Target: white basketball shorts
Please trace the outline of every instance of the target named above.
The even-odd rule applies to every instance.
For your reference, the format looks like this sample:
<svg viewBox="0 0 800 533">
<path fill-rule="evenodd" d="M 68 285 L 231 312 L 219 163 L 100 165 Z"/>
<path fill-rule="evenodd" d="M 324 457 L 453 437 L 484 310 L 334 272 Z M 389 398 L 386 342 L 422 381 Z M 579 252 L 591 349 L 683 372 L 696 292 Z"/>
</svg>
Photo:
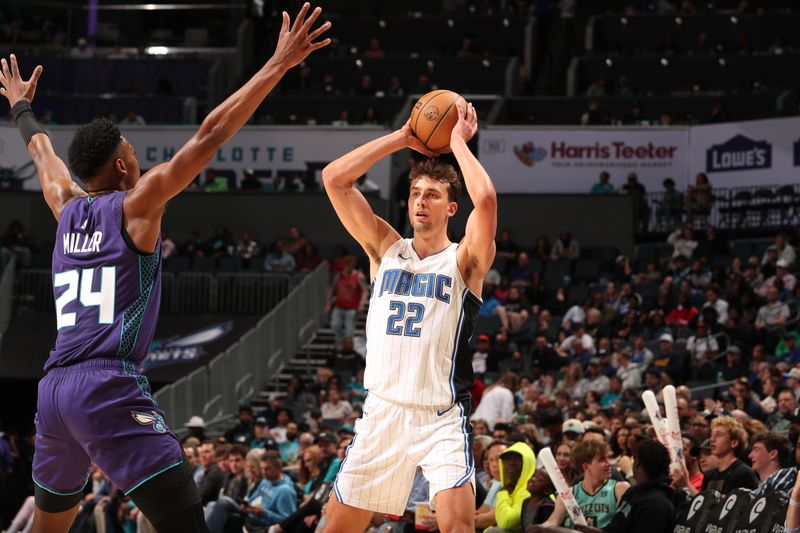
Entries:
<svg viewBox="0 0 800 533">
<path fill-rule="evenodd" d="M 369 393 L 364 404 L 362 417 L 356 421 L 354 438 L 347 451 L 333 488 L 336 497 L 339 502 L 358 508 L 401 516 L 406 508 L 417 466 L 421 467 L 424 475 L 429 483 L 429 498 L 432 509 L 438 491 L 461 486 L 469 482 L 475 487 L 475 471 L 471 443 L 471 429 L 468 407 L 459 402 L 443 412 L 434 407 L 400 405 L 389 402 Z"/>
</svg>

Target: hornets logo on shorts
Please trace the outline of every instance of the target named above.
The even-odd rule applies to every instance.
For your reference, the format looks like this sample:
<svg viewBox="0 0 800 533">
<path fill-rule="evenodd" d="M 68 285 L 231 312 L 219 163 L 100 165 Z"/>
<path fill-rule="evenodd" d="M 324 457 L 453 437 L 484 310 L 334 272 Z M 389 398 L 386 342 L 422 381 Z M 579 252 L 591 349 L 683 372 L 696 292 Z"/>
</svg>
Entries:
<svg viewBox="0 0 800 533">
<path fill-rule="evenodd" d="M 148 425 L 152 424 L 155 431 L 162 433 L 166 431 L 166 425 L 162 416 L 153 410 L 149 413 L 135 411 L 130 411 L 135 421 L 142 425 Z"/>
</svg>

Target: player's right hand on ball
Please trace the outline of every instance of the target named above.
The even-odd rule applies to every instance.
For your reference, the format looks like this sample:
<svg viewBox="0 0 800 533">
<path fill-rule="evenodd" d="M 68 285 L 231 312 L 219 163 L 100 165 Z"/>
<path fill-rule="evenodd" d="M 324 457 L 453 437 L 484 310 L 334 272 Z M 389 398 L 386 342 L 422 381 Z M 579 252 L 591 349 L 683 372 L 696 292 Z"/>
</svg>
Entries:
<svg viewBox="0 0 800 533">
<path fill-rule="evenodd" d="M 286 68 L 291 68 L 299 64 L 312 52 L 329 45 L 332 39 L 326 38 L 316 42 L 314 41 L 331 27 L 331 22 L 326 22 L 310 32 L 312 26 L 319 16 L 322 10 L 320 7 L 316 7 L 306 19 L 310 6 L 307 1 L 301 8 L 295 20 L 291 23 L 288 12 L 282 12 L 283 19 L 273 59 Z"/>
<path fill-rule="evenodd" d="M 403 134 L 406 147 L 414 150 L 430 158 L 434 158 L 439 156 L 439 154 L 428 149 L 414 134 L 410 124 L 411 120 L 410 118 L 399 131 Z"/>
</svg>

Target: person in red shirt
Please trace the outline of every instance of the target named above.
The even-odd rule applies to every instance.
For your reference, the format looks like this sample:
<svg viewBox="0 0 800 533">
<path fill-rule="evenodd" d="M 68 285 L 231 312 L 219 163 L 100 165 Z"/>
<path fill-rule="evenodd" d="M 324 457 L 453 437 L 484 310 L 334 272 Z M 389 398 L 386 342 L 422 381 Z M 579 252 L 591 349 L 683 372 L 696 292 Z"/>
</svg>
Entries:
<svg viewBox="0 0 800 533">
<path fill-rule="evenodd" d="M 356 263 L 355 257 L 349 255 L 342 258 L 343 268 L 335 277 L 327 296 L 325 311 L 330 314 L 330 324 L 335 336 L 336 350 L 340 349 L 344 338 L 352 338 L 354 334 L 356 313 L 362 313 L 366 306 L 369 291 L 363 273 L 355 269 Z"/>
</svg>

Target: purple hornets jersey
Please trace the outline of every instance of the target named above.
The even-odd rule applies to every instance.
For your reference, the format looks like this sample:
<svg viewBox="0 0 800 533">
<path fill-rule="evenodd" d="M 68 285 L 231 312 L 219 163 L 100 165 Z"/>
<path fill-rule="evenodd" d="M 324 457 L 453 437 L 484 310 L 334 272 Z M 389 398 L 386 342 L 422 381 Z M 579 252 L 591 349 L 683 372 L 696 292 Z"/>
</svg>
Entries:
<svg viewBox="0 0 800 533">
<path fill-rule="evenodd" d="M 160 239 L 153 254 L 143 255 L 134 251 L 123 229 L 123 201 L 127 193 L 120 191 L 97 196 L 75 199 L 64 208 L 58 225 L 52 261 L 52 275 L 58 331 L 56 343 L 45 366 L 45 370 L 91 359 L 119 359 L 124 363 L 127 372 L 134 373 L 147 354 L 155 331 L 161 296 L 161 272 Z"/>
</svg>

